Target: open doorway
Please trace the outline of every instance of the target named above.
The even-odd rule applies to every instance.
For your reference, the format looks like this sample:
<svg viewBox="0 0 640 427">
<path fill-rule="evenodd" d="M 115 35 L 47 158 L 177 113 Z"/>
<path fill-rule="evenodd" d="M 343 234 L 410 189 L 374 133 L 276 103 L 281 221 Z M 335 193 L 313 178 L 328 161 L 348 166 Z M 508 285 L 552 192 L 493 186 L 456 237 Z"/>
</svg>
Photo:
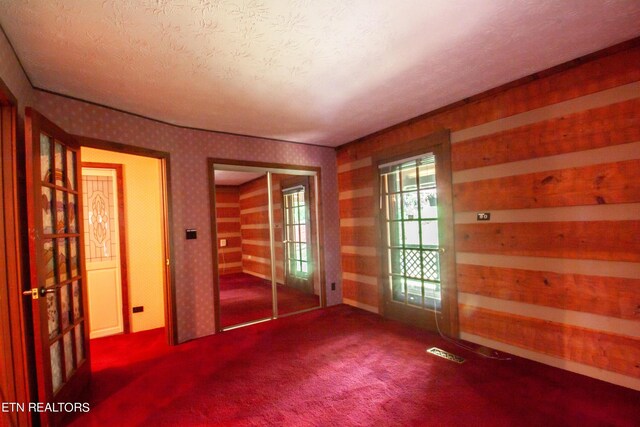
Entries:
<svg viewBox="0 0 640 427">
<path fill-rule="evenodd" d="M 162 167 L 160 159 L 92 148 L 83 147 L 81 151 L 85 241 L 85 264 L 87 276 L 90 328 L 91 339 L 122 333 L 136 332 L 166 327 L 164 282 L 165 256 L 163 246 L 163 221 Z"/>
</svg>

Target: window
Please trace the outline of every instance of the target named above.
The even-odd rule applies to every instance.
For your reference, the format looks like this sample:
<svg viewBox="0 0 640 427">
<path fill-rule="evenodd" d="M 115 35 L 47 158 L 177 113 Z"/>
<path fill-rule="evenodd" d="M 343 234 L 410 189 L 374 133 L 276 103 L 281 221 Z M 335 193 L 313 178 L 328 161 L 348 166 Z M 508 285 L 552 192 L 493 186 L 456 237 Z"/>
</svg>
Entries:
<svg viewBox="0 0 640 427">
<path fill-rule="evenodd" d="M 435 163 L 435 157 L 430 154 L 420 157 L 380 166 L 381 200 L 386 235 L 384 241 L 386 252 L 385 258 L 391 297 L 394 302 L 426 309 L 440 309 L 441 301 L 438 216 Z"/>
<path fill-rule="evenodd" d="M 299 186 L 294 188 L 283 190 L 283 197 L 284 201 L 285 235 L 286 265 L 288 274 L 298 278 L 306 279 L 309 274 L 309 260 L 307 242 L 307 207 L 305 201 L 305 186 Z"/>
</svg>

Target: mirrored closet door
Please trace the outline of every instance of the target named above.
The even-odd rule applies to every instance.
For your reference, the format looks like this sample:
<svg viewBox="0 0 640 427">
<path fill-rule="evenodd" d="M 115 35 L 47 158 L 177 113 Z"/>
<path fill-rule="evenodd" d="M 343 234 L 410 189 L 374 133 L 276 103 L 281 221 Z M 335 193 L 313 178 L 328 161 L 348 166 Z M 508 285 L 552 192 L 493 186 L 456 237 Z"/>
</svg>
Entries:
<svg viewBox="0 0 640 427">
<path fill-rule="evenodd" d="M 215 231 L 214 259 L 216 260 L 216 286 L 217 330 L 226 330 L 320 307 L 322 299 L 318 231 L 317 190 L 317 172 L 313 171 L 272 168 L 213 162 L 212 167 L 212 195 L 215 199 L 215 216 L 212 221 Z"/>
<path fill-rule="evenodd" d="M 313 217 L 315 203 L 314 182 L 313 177 L 278 174 L 273 174 L 272 179 L 274 184 L 273 199 L 275 244 L 277 285 L 277 306 L 279 315 L 297 312 L 320 306 L 320 276 L 316 270 L 317 249 L 315 236 L 316 232 L 316 222 Z"/>
</svg>

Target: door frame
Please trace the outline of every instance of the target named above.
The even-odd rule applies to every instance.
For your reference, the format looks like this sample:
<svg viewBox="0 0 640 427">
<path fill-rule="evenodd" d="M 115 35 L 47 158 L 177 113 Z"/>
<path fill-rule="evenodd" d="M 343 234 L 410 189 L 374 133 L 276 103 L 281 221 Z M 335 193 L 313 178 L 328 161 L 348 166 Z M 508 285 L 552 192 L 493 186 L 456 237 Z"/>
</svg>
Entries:
<svg viewBox="0 0 640 427">
<path fill-rule="evenodd" d="M 218 245 L 216 215 L 216 192 L 214 168 L 214 164 L 263 168 L 274 173 L 282 173 L 287 170 L 315 172 L 315 193 L 320 197 L 315 197 L 316 207 L 317 241 L 316 246 L 318 250 L 318 263 L 321 267 L 320 272 L 320 308 L 326 307 L 326 278 L 324 248 L 323 207 L 322 202 L 322 190 L 321 167 L 285 164 L 209 157 L 207 161 L 209 184 L 211 231 L 213 282 L 214 316 L 214 324 L 215 334 L 223 331 L 220 318 L 220 301 L 218 259 Z"/>
<path fill-rule="evenodd" d="M 4 82 L 0 78 L 0 147 L 2 166 L 0 177 L 0 213 L 2 226 L 0 230 L 0 255 L 6 263 L 6 283 L 0 284 L 0 318 L 2 325 L 0 331 L 3 335 L 1 351 L 5 356 L 1 367 L 13 381 L 13 387 L 7 396 L 0 396 L 4 401 L 26 403 L 32 401 L 32 396 L 36 396 L 35 378 L 31 373 L 35 371 L 31 314 L 31 300 L 22 296 L 22 291 L 29 283 L 29 275 L 23 269 L 27 260 L 22 256 L 23 243 L 26 238 L 26 216 L 22 214 L 26 200 L 19 197 L 24 186 L 25 176 L 23 157 L 19 158 L 20 148 L 24 148 L 24 136 L 23 127 L 19 121 L 17 111 L 18 101 Z M 17 411 L 3 414 L 0 423 L 9 419 L 9 425 L 25 426 L 30 425 L 35 421 L 30 411 Z"/>
<path fill-rule="evenodd" d="M 92 162 L 82 162 L 81 168 L 108 169 L 114 169 L 116 173 L 117 207 L 118 213 L 118 229 L 119 241 L 120 263 L 121 291 L 123 326 L 123 333 L 126 334 L 130 333 L 129 292 L 128 279 L 128 269 L 126 231 L 127 224 L 125 214 L 124 187 L 123 164 Z"/>
<path fill-rule="evenodd" d="M 385 317 L 386 292 L 384 287 L 387 281 L 385 274 L 386 246 L 384 240 L 384 232 L 380 225 L 382 220 L 380 180 L 379 165 L 431 153 L 436 147 L 440 148 L 440 154 L 436 159 L 436 177 L 438 189 L 445 189 L 442 193 L 438 191 L 438 216 L 444 219 L 439 223 L 440 247 L 445 250 L 441 257 L 446 256 L 449 261 L 440 269 L 442 306 L 438 316 L 438 321 L 427 319 L 423 316 L 408 316 L 397 319 L 419 326 L 438 329 L 444 334 L 454 338 L 459 338 L 459 330 L 456 273 L 454 227 L 450 131 L 443 129 L 423 137 L 410 141 L 386 147 L 372 156 L 373 169 L 375 186 L 374 191 L 374 200 L 377 205 L 374 211 L 374 224 L 378 224 L 378 233 L 376 233 L 377 247 L 380 264 L 378 283 L 379 299 L 378 303 L 379 313 Z M 434 312 L 421 309 L 425 314 Z"/>
<path fill-rule="evenodd" d="M 168 345 L 177 345 L 178 341 L 175 281 L 175 268 L 171 258 L 174 253 L 173 238 L 171 224 L 173 224 L 172 215 L 172 200 L 170 166 L 170 153 L 136 146 L 77 135 L 71 135 L 79 141 L 81 147 L 92 148 L 159 159 L 161 166 L 161 208 L 163 213 L 162 220 L 163 250 L 165 262 L 163 275 L 164 288 L 165 328 Z"/>
</svg>

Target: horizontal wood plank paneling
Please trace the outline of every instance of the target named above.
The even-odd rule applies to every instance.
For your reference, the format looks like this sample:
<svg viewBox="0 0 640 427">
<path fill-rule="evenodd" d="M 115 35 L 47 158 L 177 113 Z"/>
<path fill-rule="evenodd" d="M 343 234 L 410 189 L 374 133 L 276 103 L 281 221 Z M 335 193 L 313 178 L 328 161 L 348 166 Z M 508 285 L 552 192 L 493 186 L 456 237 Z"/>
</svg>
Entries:
<svg viewBox="0 0 640 427">
<path fill-rule="evenodd" d="M 240 211 L 239 207 L 237 208 L 230 208 L 218 207 L 217 205 L 216 210 L 218 219 L 219 218 L 239 218 L 240 216 Z"/>
<path fill-rule="evenodd" d="M 364 167 L 362 168 L 356 169 L 341 173 L 338 176 L 339 187 L 340 191 L 345 191 L 363 189 L 372 187 L 372 180 L 374 177 L 374 171 L 372 167 Z"/>
<path fill-rule="evenodd" d="M 467 264 L 457 264 L 457 282 L 459 292 L 464 292 L 507 300 L 591 313 L 625 319 L 640 320 L 640 279 L 632 279 L 574 274 L 562 274 L 546 271 L 491 267 Z"/>
<path fill-rule="evenodd" d="M 241 262 L 242 258 L 242 253 L 239 251 L 236 251 L 232 252 L 220 252 L 219 260 L 222 262 L 226 263 L 230 263 Z"/>
<path fill-rule="evenodd" d="M 454 172 L 452 176 L 454 184 L 472 181 L 478 181 L 532 173 L 589 166 L 605 163 L 621 162 L 634 159 L 640 159 L 640 141 L 613 146 L 573 152 L 538 158 L 506 163 Z"/>
<path fill-rule="evenodd" d="M 362 188 L 355 190 L 347 190 L 339 192 L 339 200 L 343 200 L 364 197 L 374 197 L 374 192 L 373 188 L 369 187 L 364 187 L 366 188 Z"/>
<path fill-rule="evenodd" d="M 240 185 L 240 207 L 241 231 L 243 240 L 242 247 L 242 271 L 259 277 L 271 277 L 271 260 L 268 205 L 267 175 Z M 252 226 L 247 229 L 247 225 Z M 253 228 L 257 226 L 261 228 Z"/>
<path fill-rule="evenodd" d="M 216 223 L 218 242 L 221 239 L 226 239 L 227 246 L 223 249 L 218 244 L 218 270 L 220 275 L 235 273 L 239 270 L 236 265 L 229 265 L 229 263 L 237 263 L 241 261 L 241 237 L 240 228 L 239 187 L 235 186 L 216 186 Z M 219 207 L 221 206 L 239 206 L 237 207 Z"/>
<path fill-rule="evenodd" d="M 240 214 L 240 225 L 243 241 L 242 249 L 243 253 L 242 263 L 244 272 L 261 277 L 271 277 L 270 265 L 271 261 L 267 178 L 265 176 L 249 182 L 240 186 L 240 193 L 239 200 L 241 209 Z M 282 229 L 283 215 L 281 207 L 282 198 L 280 182 L 286 175 L 272 174 L 273 219 L 275 227 L 274 232 L 274 238 L 276 246 L 275 254 L 276 272 L 276 279 L 279 283 L 283 282 L 284 272 L 284 252 L 282 246 Z M 268 264 L 268 271 L 264 268 Z"/>
<path fill-rule="evenodd" d="M 608 204 L 585 206 L 568 206 L 546 208 L 524 209 L 495 210 L 491 208 L 491 223 L 518 222 L 550 222 L 573 221 L 597 221 L 605 218 L 609 221 L 640 220 L 640 203 L 628 203 L 624 204 Z M 465 212 L 456 212 L 455 219 L 455 224 L 472 223 L 477 223 L 477 211 L 467 211 Z"/>
<path fill-rule="evenodd" d="M 240 202 L 241 209 L 244 211 L 248 209 L 262 208 L 263 211 L 268 204 L 268 197 L 265 191 L 265 193 L 258 195 L 241 199 Z"/>
<path fill-rule="evenodd" d="M 560 222 L 480 224 L 459 224 L 455 225 L 456 247 L 457 251 L 531 256 L 623 261 L 640 262 L 640 221 L 592 221 L 590 222 Z"/>
<path fill-rule="evenodd" d="M 455 171 L 560 154 L 633 142 L 640 141 L 640 98 L 632 100 L 556 118 L 465 141 L 452 146 L 452 164 Z"/>
<path fill-rule="evenodd" d="M 565 115 L 569 115 L 587 110 L 598 108 L 637 98 L 640 91 L 640 83 L 632 82 L 625 85 L 615 87 L 594 93 L 531 110 L 469 128 L 452 133 L 452 143 L 456 143 L 470 139 L 497 133 L 502 131 L 525 126 Z"/>
<path fill-rule="evenodd" d="M 377 307 L 378 303 L 378 292 L 377 287 L 370 284 L 349 280 L 343 278 L 343 297 L 346 298 L 357 301 L 370 306 Z"/>
<path fill-rule="evenodd" d="M 254 240 L 262 240 L 266 241 L 268 246 L 269 236 L 270 236 L 268 227 L 264 228 L 256 229 L 249 229 L 241 228 L 241 231 L 243 239 Z"/>
<path fill-rule="evenodd" d="M 566 309 L 560 309 L 552 307 L 496 298 L 475 294 L 460 292 L 458 296 L 458 303 L 470 306 L 479 307 L 504 313 L 534 318 L 541 320 L 581 327 L 640 339 L 640 331 L 637 320 L 631 320 Z"/>
<path fill-rule="evenodd" d="M 249 259 L 245 256 L 242 260 L 242 269 L 244 273 L 255 275 L 259 277 L 271 277 L 271 268 L 269 264 L 264 263 L 257 261 L 253 259 Z"/>
<path fill-rule="evenodd" d="M 216 187 L 216 203 L 218 204 L 229 203 L 234 205 L 238 204 L 238 191 L 239 191 L 237 187 L 224 187 L 224 190 L 221 189 L 221 187 Z M 232 189 L 235 188 L 235 191 Z"/>
<path fill-rule="evenodd" d="M 242 211 L 240 216 L 242 225 L 249 224 L 269 224 L 268 215 L 268 211 L 264 209 L 264 211 L 252 213 L 246 213 Z"/>
<path fill-rule="evenodd" d="M 264 246 L 260 245 L 255 245 L 243 243 L 242 248 L 242 253 L 246 256 L 253 256 L 262 258 L 266 259 L 270 259 L 271 255 L 270 247 L 267 245 Z"/>
<path fill-rule="evenodd" d="M 347 163 L 341 163 L 338 167 L 336 172 L 341 173 L 355 169 L 358 169 L 363 167 L 372 166 L 372 160 L 369 156 L 369 158 L 363 158 L 359 160 Z"/>
<path fill-rule="evenodd" d="M 373 217 L 376 206 L 374 196 L 369 197 L 362 197 L 350 199 L 344 199 L 339 201 L 339 206 L 340 218 L 365 217 Z"/>
<path fill-rule="evenodd" d="M 377 235 L 377 229 L 373 227 L 341 227 L 340 231 L 341 243 L 342 246 L 362 246 L 375 247 L 377 244 L 376 233 Z"/>
<path fill-rule="evenodd" d="M 640 160 L 629 160 L 622 162 L 602 164 L 584 167 L 542 172 L 473 182 L 458 183 L 454 185 L 454 207 L 456 211 L 464 211 L 490 209 L 514 209 L 605 204 L 640 202 Z"/>
<path fill-rule="evenodd" d="M 240 226 L 239 222 L 226 222 L 218 221 L 217 224 L 218 233 L 239 233 L 240 231 Z"/>
<path fill-rule="evenodd" d="M 542 107 L 639 81 L 640 77 L 640 48 L 635 47 L 600 59 L 582 64 L 576 67 L 499 92 L 490 95 L 476 101 L 447 110 L 435 115 L 427 115 L 423 118 L 418 118 L 370 137 L 366 137 L 340 148 L 338 158 L 338 165 L 374 155 L 383 144 L 388 147 L 415 139 L 442 129 L 448 129 L 455 131 L 468 128 Z"/>
<path fill-rule="evenodd" d="M 460 304 L 460 326 L 463 331 L 543 353 L 635 377 L 640 377 L 640 339 L 553 322 L 509 314 Z"/>
<path fill-rule="evenodd" d="M 346 280 L 350 280 L 356 282 L 369 284 L 376 287 L 378 286 L 378 277 L 365 274 L 359 274 L 347 272 L 342 272 L 342 277 Z"/>
<path fill-rule="evenodd" d="M 375 227 L 375 217 L 362 217 L 360 218 L 340 218 L 340 226 L 343 227 Z"/>
<path fill-rule="evenodd" d="M 379 259 L 375 256 L 369 256 L 357 255 L 343 252 L 341 257 L 342 263 L 342 271 L 352 273 L 370 275 L 378 271 L 378 267 Z"/>
<path fill-rule="evenodd" d="M 456 254 L 456 262 L 459 264 L 468 264 L 507 268 L 514 268 L 530 270 L 550 271 L 563 274 L 582 274 L 595 276 L 608 277 L 630 278 L 635 279 L 640 278 L 640 263 L 629 262 L 573 259 L 544 257 L 516 256 L 465 252 L 458 251 Z"/>
<path fill-rule="evenodd" d="M 377 183 L 374 161 L 377 155 L 441 129 L 451 129 L 453 179 L 455 195 L 455 246 L 462 307 L 471 306 L 461 314 L 462 335 L 520 350 L 536 360 L 559 360 L 559 366 L 584 366 L 581 372 L 620 384 L 630 384 L 620 378 L 639 378 L 638 340 L 615 332 L 619 329 L 629 335 L 638 316 L 638 284 L 640 273 L 640 165 L 640 38 L 623 48 L 557 69 L 480 95 L 353 142 L 338 149 L 341 254 L 343 270 L 343 298 L 351 304 L 372 308 L 379 306 L 380 259 L 358 248 L 374 248 L 378 229 L 374 196 Z M 493 212 L 491 223 L 477 223 L 474 217 L 477 211 Z"/>
</svg>

